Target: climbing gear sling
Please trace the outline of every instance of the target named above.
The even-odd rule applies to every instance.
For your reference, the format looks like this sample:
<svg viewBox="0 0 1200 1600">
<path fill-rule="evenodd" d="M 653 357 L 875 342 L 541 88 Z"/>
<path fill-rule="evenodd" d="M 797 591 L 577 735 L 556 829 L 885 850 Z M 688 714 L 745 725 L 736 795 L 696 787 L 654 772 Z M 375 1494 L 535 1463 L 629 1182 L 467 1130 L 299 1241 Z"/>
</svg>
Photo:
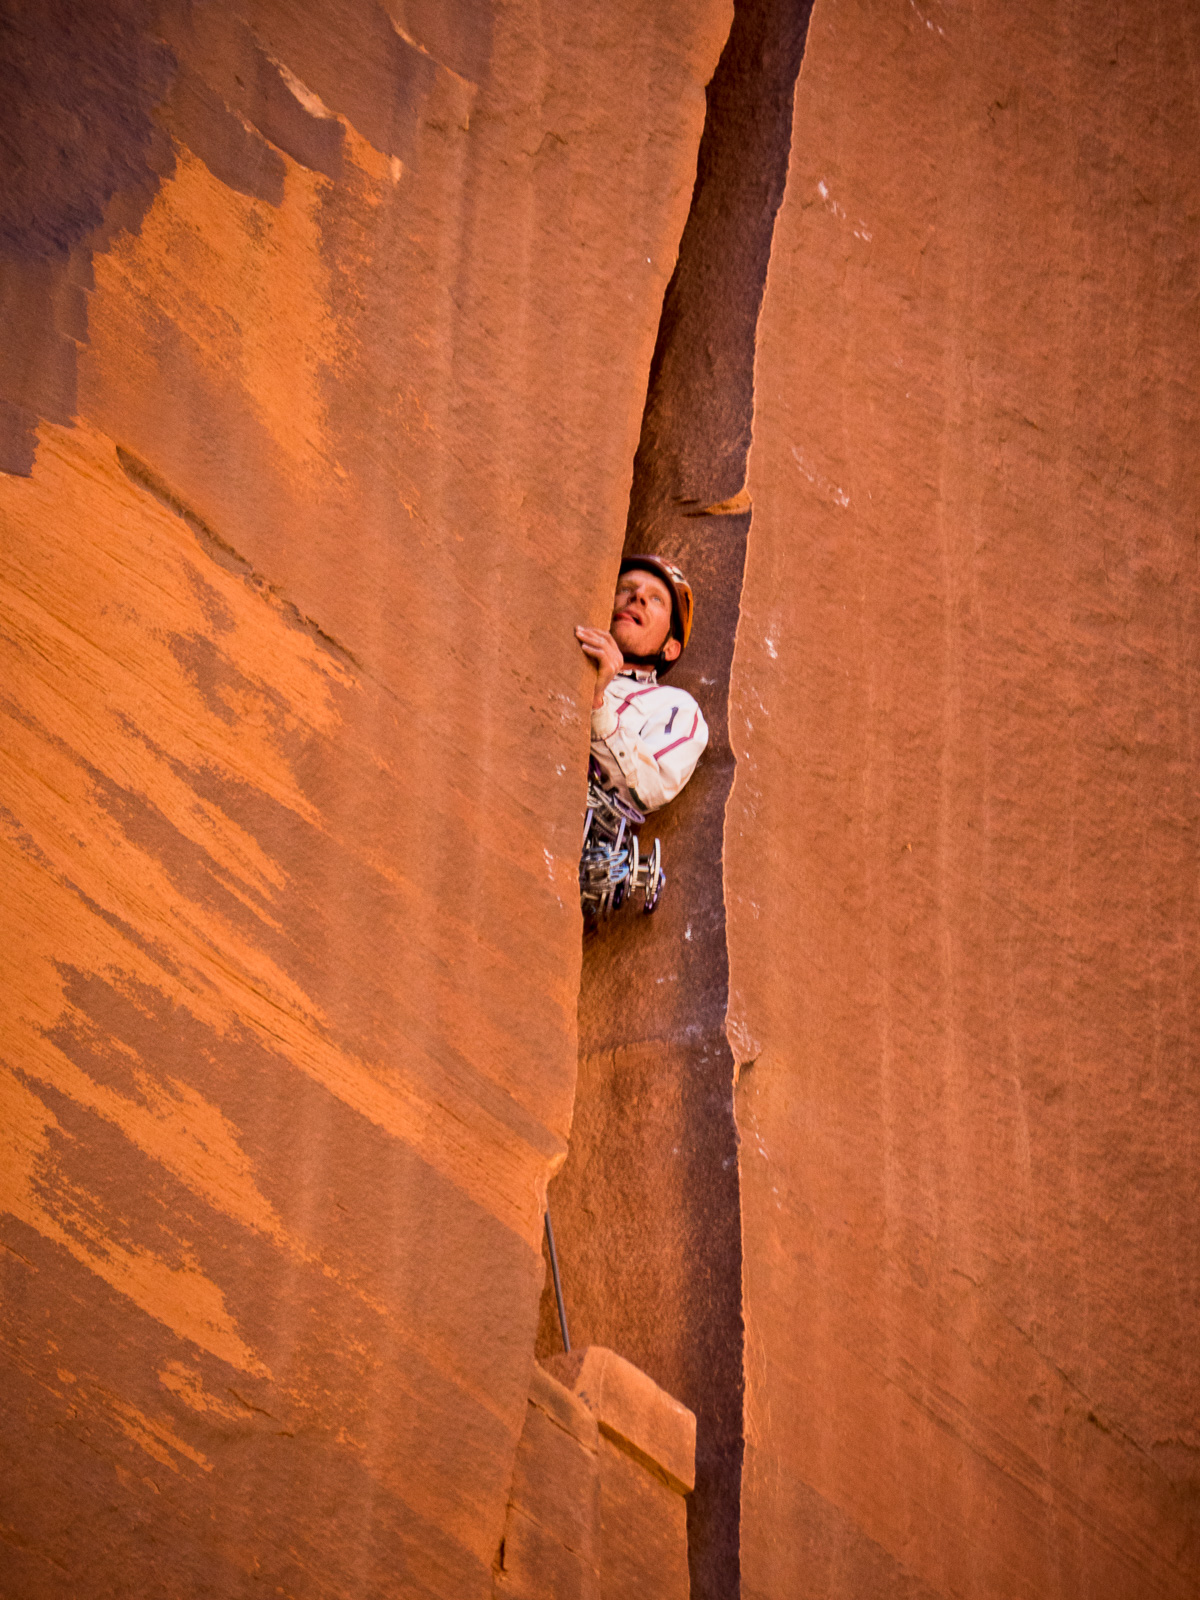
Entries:
<svg viewBox="0 0 1200 1600">
<path fill-rule="evenodd" d="M 641 855 L 637 831 L 646 815 L 615 792 L 602 786 L 597 780 L 598 765 L 593 761 L 590 765 L 582 852 L 579 871 L 581 902 L 585 915 L 594 919 L 605 918 L 625 904 L 635 892 L 641 891 L 643 914 L 654 912 L 667 878 L 662 866 L 660 841 L 656 839 L 649 857 Z"/>
</svg>

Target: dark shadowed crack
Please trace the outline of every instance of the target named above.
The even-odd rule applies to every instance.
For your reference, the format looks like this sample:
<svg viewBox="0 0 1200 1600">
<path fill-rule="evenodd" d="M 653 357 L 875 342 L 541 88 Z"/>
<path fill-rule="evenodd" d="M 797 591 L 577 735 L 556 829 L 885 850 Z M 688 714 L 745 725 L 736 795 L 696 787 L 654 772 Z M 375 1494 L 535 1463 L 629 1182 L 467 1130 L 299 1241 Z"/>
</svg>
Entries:
<svg viewBox="0 0 1200 1600">
<path fill-rule="evenodd" d="M 735 768 L 727 730 L 727 697 L 751 513 L 744 485 L 753 422 L 755 341 L 776 216 L 786 184 L 795 86 L 807 32 L 811 0 L 737 0 L 731 32 L 710 86 L 692 204 L 662 311 L 633 480 L 625 550 L 660 552 L 680 561 L 697 595 L 693 643 L 670 680 L 700 700 L 711 728 L 711 744 L 686 792 L 652 824 L 662 841 L 670 883 L 655 918 L 619 917 L 586 938 L 580 1001 L 580 1069 L 570 1157 L 550 1190 L 573 1340 L 610 1345 L 697 1412 L 697 1483 L 689 1502 L 689 1554 L 693 1600 L 730 1600 L 740 1592 L 740 1497 L 743 1442 L 743 1348 L 740 1203 L 733 1093 L 736 1068 L 724 1031 L 729 981 L 722 869 L 724 814 Z M 545 1305 L 539 1350 L 548 1354 L 555 1338 L 551 1309 Z"/>
</svg>

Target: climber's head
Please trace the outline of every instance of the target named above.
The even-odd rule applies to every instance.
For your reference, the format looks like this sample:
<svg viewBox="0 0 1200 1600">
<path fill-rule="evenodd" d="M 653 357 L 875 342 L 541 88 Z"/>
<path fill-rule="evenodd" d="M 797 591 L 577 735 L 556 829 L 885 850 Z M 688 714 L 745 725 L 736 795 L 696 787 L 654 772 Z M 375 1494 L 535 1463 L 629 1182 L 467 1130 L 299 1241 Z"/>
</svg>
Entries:
<svg viewBox="0 0 1200 1600">
<path fill-rule="evenodd" d="M 633 555 L 622 559 L 614 604 L 611 633 L 627 662 L 638 665 L 654 665 L 661 675 L 679 657 L 690 636 L 693 608 L 692 592 L 679 567 L 657 556 Z"/>
</svg>

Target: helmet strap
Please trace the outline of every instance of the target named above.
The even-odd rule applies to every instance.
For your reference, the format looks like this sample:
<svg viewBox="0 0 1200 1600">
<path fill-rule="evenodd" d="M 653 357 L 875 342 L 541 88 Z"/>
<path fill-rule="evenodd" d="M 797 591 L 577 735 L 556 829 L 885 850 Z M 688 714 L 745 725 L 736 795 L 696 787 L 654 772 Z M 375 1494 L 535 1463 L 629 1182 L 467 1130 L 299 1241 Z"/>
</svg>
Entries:
<svg viewBox="0 0 1200 1600">
<path fill-rule="evenodd" d="M 675 662 L 665 657 L 663 650 L 651 655 L 641 655 L 625 654 L 624 659 L 627 666 L 644 669 L 650 668 L 654 670 L 658 676 L 663 676 Z M 675 637 L 672 632 L 664 643 L 664 650 L 666 642 Z"/>
</svg>

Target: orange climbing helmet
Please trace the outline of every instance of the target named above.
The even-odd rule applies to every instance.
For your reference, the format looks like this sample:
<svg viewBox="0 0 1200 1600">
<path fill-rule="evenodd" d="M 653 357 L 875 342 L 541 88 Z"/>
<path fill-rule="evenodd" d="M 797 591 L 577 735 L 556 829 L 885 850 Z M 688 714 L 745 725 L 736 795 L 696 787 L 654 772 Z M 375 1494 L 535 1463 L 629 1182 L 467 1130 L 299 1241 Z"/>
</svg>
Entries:
<svg viewBox="0 0 1200 1600">
<path fill-rule="evenodd" d="M 672 596 L 673 606 L 673 630 L 683 648 L 687 646 L 693 622 L 694 604 L 692 590 L 680 568 L 671 562 L 657 555 L 635 554 L 622 557 L 619 570 L 619 576 L 632 569 L 648 571 L 661 579 L 667 586 Z"/>
</svg>

